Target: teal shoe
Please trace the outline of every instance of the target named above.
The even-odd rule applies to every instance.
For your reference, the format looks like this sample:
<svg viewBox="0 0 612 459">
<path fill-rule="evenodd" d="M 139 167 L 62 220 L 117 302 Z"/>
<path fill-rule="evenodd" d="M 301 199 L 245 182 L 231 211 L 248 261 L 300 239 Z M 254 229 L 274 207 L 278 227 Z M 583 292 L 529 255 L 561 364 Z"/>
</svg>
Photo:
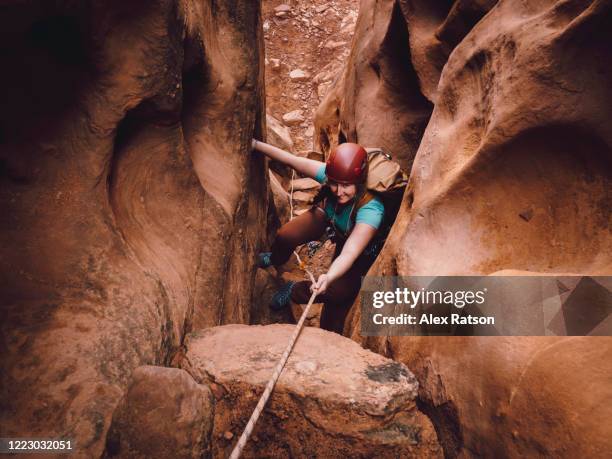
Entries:
<svg viewBox="0 0 612 459">
<path fill-rule="evenodd" d="M 258 254 L 257 265 L 260 268 L 265 269 L 272 265 L 271 261 L 271 257 L 272 253 L 270 252 L 263 252 Z"/>
<path fill-rule="evenodd" d="M 290 301 L 291 293 L 295 282 L 291 281 L 281 287 L 274 295 L 271 300 L 270 304 L 270 308 L 275 311 L 279 311 L 285 308 L 289 305 Z"/>
</svg>

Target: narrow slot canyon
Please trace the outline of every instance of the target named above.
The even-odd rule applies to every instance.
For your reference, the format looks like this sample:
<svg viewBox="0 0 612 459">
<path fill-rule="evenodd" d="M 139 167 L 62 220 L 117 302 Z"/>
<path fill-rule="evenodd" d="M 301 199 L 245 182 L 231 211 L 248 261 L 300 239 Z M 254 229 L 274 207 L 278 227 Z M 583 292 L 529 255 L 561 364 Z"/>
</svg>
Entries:
<svg viewBox="0 0 612 459">
<path fill-rule="evenodd" d="M 611 0 L 515 0 L 196 0 L 55 2 L 20 0 L 0 4 L 2 75 L 0 117 L 1 292 L 0 321 L 0 454 L 20 439 L 63 443 L 76 458 L 229 458 L 301 320 L 305 321 L 280 376 L 242 452 L 242 458 L 607 457 L 612 449 L 612 127 Z M 477 279 L 473 285 L 497 279 L 556 279 L 554 294 L 540 291 L 542 333 L 521 313 L 540 304 L 518 288 L 503 290 L 520 300 L 503 303 L 502 318 L 522 326 L 449 333 L 421 326 L 397 333 L 398 328 L 370 329 L 372 278 L 388 285 L 432 288 L 444 278 Z M 310 306 L 294 300 L 303 285 L 325 278 L 338 267 L 365 226 L 371 231 L 359 254 Z M 362 145 L 368 170 L 362 181 L 335 181 L 333 158 L 345 145 Z M 375 159 L 392 164 L 395 182 L 369 187 Z M 318 234 L 298 243 L 286 263 L 276 263 L 284 240 L 293 242 L 309 232 Z M 340 201 L 348 188 L 347 239 L 342 240 Z M 375 225 L 368 220 L 379 203 L 384 212 Z M 308 219 L 325 218 L 324 229 L 313 230 Z M 40 455 L 31 445 L 20 448 L 30 457 Z M 65 457 L 66 451 L 52 450 L 47 457 Z M 283 151 L 270 154 L 263 141 Z"/>
</svg>

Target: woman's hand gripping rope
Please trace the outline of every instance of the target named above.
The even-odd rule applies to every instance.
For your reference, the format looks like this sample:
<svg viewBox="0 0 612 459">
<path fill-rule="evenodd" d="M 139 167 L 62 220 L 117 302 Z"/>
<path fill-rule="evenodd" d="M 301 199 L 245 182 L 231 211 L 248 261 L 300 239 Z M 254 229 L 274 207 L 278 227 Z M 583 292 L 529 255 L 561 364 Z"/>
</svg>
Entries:
<svg viewBox="0 0 612 459">
<path fill-rule="evenodd" d="M 329 282 L 329 278 L 328 274 L 321 274 L 316 282 L 313 282 L 310 287 L 311 292 L 316 292 L 317 294 L 321 294 L 325 292 L 327 290 Z"/>
</svg>

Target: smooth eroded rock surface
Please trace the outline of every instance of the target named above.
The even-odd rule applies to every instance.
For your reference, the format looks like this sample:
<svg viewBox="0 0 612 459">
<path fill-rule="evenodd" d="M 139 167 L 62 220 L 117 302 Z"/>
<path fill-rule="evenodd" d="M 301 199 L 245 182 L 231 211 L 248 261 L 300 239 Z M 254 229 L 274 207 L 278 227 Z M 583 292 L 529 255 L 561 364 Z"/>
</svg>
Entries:
<svg viewBox="0 0 612 459">
<path fill-rule="evenodd" d="M 0 230 L 1 314 L 0 421 L 3 437 L 70 437 L 78 441 L 77 457 L 99 457 L 113 410 L 137 366 L 148 364 L 168 365 L 186 330 L 229 322 L 249 322 L 255 266 L 251 261 L 265 237 L 268 205 L 267 178 L 264 160 L 250 154 L 250 139 L 263 135 L 263 52 L 259 1 L 208 2 L 163 0 L 156 2 L 65 2 L 23 1 L 5 3 L 0 20 L 2 41 L 11 45 L 3 51 L 2 96 L 0 123 L 0 204 L 3 216 Z"/>
<path fill-rule="evenodd" d="M 612 274 L 612 96 L 611 33 L 608 25 L 612 12 L 610 1 L 480 1 L 432 2 L 416 0 L 364 0 L 361 5 L 352 51 L 344 72 L 334 84 L 317 113 L 317 137 L 322 150 L 344 140 L 388 147 L 412 173 L 397 221 L 371 275 L 453 275 L 492 274 L 510 270 L 526 273 Z M 359 335 L 360 315 L 357 302 L 344 331 L 362 344 L 409 365 L 421 383 L 420 392 L 448 454 L 503 455 L 602 456 L 612 448 L 611 409 L 610 398 L 612 367 L 604 356 L 612 352 L 612 338 L 519 338 L 363 337 Z"/>
<path fill-rule="evenodd" d="M 415 399 L 418 385 L 409 370 L 403 365 L 363 349 L 352 341 L 336 334 L 313 328 L 306 328 L 302 332 L 277 384 L 273 394 L 257 425 L 244 453 L 245 457 L 261 457 L 260 444 L 268 457 L 441 457 L 441 451 L 429 419 L 417 409 Z M 239 437 L 293 332 L 295 326 L 283 325 L 253 326 L 228 325 L 194 333 L 186 341 L 186 357 L 181 365 L 198 381 L 211 384 L 216 397 L 216 405 L 213 438 L 213 457 L 226 457 Z"/>
<path fill-rule="evenodd" d="M 126 393 L 114 412 L 106 443 L 105 458 L 182 458 L 197 459 L 210 455 L 210 439 L 214 414 L 214 400 L 211 392 L 206 385 L 197 384 L 189 374 L 181 369 L 150 366 L 138 367 L 134 372 Z"/>
</svg>

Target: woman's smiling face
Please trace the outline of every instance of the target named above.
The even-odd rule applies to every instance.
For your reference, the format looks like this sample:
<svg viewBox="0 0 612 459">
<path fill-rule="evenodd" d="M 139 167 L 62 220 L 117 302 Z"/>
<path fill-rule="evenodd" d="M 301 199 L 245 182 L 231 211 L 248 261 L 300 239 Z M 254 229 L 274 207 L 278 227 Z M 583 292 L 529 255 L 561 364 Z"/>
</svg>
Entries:
<svg viewBox="0 0 612 459">
<path fill-rule="evenodd" d="M 343 184 L 331 181 L 330 180 L 328 184 L 333 194 L 337 197 L 337 202 L 340 204 L 345 204 L 355 197 L 357 190 L 357 186 L 354 184 Z"/>
</svg>

